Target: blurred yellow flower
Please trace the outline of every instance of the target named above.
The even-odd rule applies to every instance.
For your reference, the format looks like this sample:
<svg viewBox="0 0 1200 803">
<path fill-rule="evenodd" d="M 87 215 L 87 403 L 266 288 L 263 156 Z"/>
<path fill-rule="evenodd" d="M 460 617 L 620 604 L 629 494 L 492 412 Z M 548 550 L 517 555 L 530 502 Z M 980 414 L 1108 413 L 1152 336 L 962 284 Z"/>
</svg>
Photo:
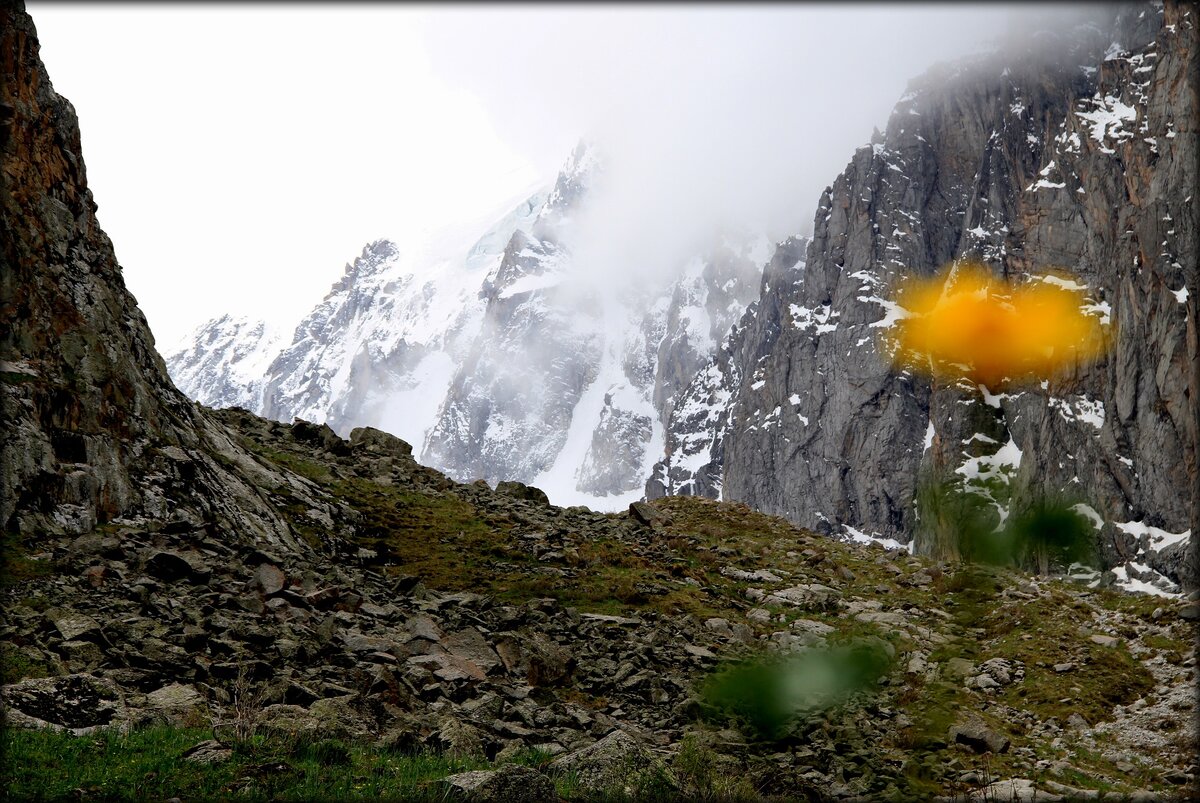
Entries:
<svg viewBox="0 0 1200 803">
<path fill-rule="evenodd" d="M 1017 286 L 993 276 L 984 265 L 958 262 L 934 278 L 911 280 L 896 288 L 895 300 L 904 313 L 887 334 L 897 364 L 945 378 L 965 378 L 995 391 L 1005 380 L 1015 382 L 1047 378 L 1063 367 L 1096 358 L 1102 353 L 1108 340 L 1106 326 L 1095 313 L 1096 305 L 1089 305 L 1083 287 L 1063 275 L 1049 274 Z"/>
</svg>

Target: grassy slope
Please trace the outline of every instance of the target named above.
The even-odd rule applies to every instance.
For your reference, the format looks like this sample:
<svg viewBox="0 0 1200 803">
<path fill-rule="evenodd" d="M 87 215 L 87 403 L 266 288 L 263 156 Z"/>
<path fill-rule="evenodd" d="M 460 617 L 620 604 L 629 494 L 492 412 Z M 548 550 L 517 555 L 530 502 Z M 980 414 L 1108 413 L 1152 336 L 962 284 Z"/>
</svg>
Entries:
<svg viewBox="0 0 1200 803">
<path fill-rule="evenodd" d="M 998 656 L 1025 663 L 1026 681 L 1006 688 L 995 700 L 1060 722 L 1076 711 L 1093 724 L 1110 716 L 1113 705 L 1131 703 L 1152 689 L 1155 680 L 1126 647 L 1094 644 L 1085 637 L 1097 611 L 1119 611 L 1127 622 L 1147 621 L 1160 601 L 1048 582 L 1027 599 L 1007 594 L 1026 579 L 1006 572 L 949 569 L 926 586 L 908 582 L 925 560 L 832 541 L 740 505 L 690 498 L 666 498 L 653 503 L 673 519 L 665 528 L 646 537 L 625 540 L 611 534 L 627 517 L 586 515 L 608 526 L 558 533 L 563 549 L 551 574 L 521 541 L 522 521 L 448 488 L 383 485 L 310 459 L 303 444 L 245 440 L 261 457 L 309 478 L 357 510 L 360 543 L 387 557 L 392 572 L 416 575 L 431 589 L 450 591 L 469 589 L 512 603 L 549 596 L 582 611 L 617 613 L 645 610 L 745 621 L 760 635 L 781 629 L 789 619 L 804 618 L 825 622 L 839 631 L 830 641 L 873 633 L 891 642 L 899 657 L 892 680 L 873 703 L 901 710 L 910 724 L 868 748 L 875 758 L 904 766 L 899 793 L 910 796 L 946 792 L 944 781 L 935 783 L 932 766 L 977 768 L 996 778 L 1028 774 L 1028 761 L 1013 751 L 983 759 L 946 744 L 946 731 L 959 711 L 979 706 L 962 684 L 904 676 L 903 663 L 916 644 L 904 629 L 860 621 L 836 610 L 769 607 L 776 622 L 745 620 L 747 583 L 722 575 L 721 568 L 784 570 L 789 583 L 814 582 L 838 588 L 845 599 L 862 598 L 883 601 L 885 609 L 920 611 L 922 624 L 950 637 L 929 656 L 932 663 L 962 657 L 973 663 Z M 280 742 L 244 745 L 230 764 L 203 770 L 176 760 L 202 733 L 158 731 L 77 739 L 49 734 L 7 733 L 3 784 L 13 796 L 65 794 L 76 788 L 95 789 L 99 797 L 202 796 L 241 794 L 289 797 L 406 797 L 426 795 L 428 779 L 481 764 L 430 757 L 399 757 L 361 747 L 316 754 Z M 1076 785 L 1099 789 L 1155 785 L 1151 772 L 1123 773 L 1094 751 L 1054 748 L 1000 717 L 984 715 L 989 724 L 1041 758 L 1071 760 Z M 1146 645 L 1177 664 L 1190 647 L 1183 638 L 1157 637 Z M 9 549 L 5 579 L 41 573 L 19 550 Z M 312 524 L 283 498 L 276 500 L 301 533 Z M 288 770 L 259 778 L 251 768 L 283 760 Z M 1082 667 L 1067 680 L 1051 667 L 1068 660 Z"/>
</svg>

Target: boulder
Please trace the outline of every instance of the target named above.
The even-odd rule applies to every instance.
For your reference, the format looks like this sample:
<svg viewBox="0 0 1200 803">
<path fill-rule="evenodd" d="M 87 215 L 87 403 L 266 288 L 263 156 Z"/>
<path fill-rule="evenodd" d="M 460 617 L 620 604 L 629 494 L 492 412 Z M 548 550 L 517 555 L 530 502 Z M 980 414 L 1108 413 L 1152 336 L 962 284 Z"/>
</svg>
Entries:
<svg viewBox="0 0 1200 803">
<path fill-rule="evenodd" d="M 176 683 L 172 683 L 146 695 L 146 706 L 145 711 L 153 721 L 174 726 L 198 726 L 206 723 L 208 719 L 208 709 L 205 699 L 193 686 Z"/>
<path fill-rule="evenodd" d="M 305 708 L 294 704 L 276 704 L 265 707 L 262 711 L 260 718 L 260 728 L 267 732 L 282 735 L 314 735 L 319 732 L 320 726 L 318 719 Z"/>
<path fill-rule="evenodd" d="M 1008 737 L 996 731 L 980 720 L 970 719 L 952 725 L 948 734 L 951 742 L 963 744 L 978 753 L 1003 753 L 1008 749 L 1010 742 Z"/>
<path fill-rule="evenodd" d="M 370 726 L 366 719 L 354 706 L 355 695 L 323 698 L 312 703 L 308 709 L 308 714 L 317 722 L 317 729 L 323 738 L 336 738 L 353 740 L 364 739 L 370 735 Z"/>
<path fill-rule="evenodd" d="M 468 627 L 450 634 L 442 642 L 444 647 L 451 655 L 470 662 L 479 668 L 486 674 L 501 666 L 501 660 L 478 629 L 474 627 Z"/>
<path fill-rule="evenodd" d="M 278 593 L 283 589 L 287 579 L 285 573 L 277 567 L 268 563 L 264 563 L 258 567 L 253 576 L 251 582 L 252 587 L 267 596 Z"/>
<path fill-rule="evenodd" d="M 673 521 L 668 514 L 645 502 L 632 502 L 628 510 L 629 516 L 640 524 L 655 529 L 668 525 Z"/>
<path fill-rule="evenodd" d="M 515 498 L 529 501 L 543 505 L 550 505 L 549 500 L 545 492 L 538 488 L 515 481 L 502 481 L 496 487 L 496 492 Z"/>
<path fill-rule="evenodd" d="M 362 450 L 370 453 L 401 457 L 412 457 L 412 446 L 405 441 L 389 433 L 370 427 L 359 427 L 352 430 L 350 434 L 350 448 L 355 451 Z"/>
<path fill-rule="evenodd" d="M 174 582 L 182 580 L 203 581 L 209 577 L 211 570 L 203 560 L 197 555 L 186 555 L 182 553 L 170 550 L 160 550 L 152 553 L 145 559 L 145 572 L 154 578 L 167 582 Z"/>
<path fill-rule="evenodd" d="M 484 755 L 483 735 L 477 728 L 454 717 L 448 715 L 441 723 L 438 729 L 429 739 L 429 746 L 453 758 L 465 758 L 480 757 Z"/>
<path fill-rule="evenodd" d="M 59 645 L 59 652 L 68 663 L 75 669 L 92 669 L 101 665 L 105 660 L 103 651 L 99 645 L 90 641 L 75 640 L 71 641 L 65 641 Z"/>
<path fill-rule="evenodd" d="M 531 768 L 513 765 L 505 765 L 496 770 L 486 770 L 461 773 L 446 777 L 440 782 L 450 796 L 475 803 L 553 803 L 558 800 L 553 782 L 546 776 Z"/>
<path fill-rule="evenodd" d="M 336 434 L 327 424 L 315 424 L 296 417 L 292 426 L 292 434 L 298 440 L 321 446 L 336 455 L 343 456 L 350 454 L 350 445 Z"/>
<path fill-rule="evenodd" d="M 79 735 L 85 735 L 104 728 L 127 728 L 129 717 L 121 689 L 112 681 L 87 674 L 74 674 L 60 677 L 29 679 L 0 687 L 4 723 L 9 727 L 66 731 Z"/>
<path fill-rule="evenodd" d="M 576 658 L 571 652 L 538 632 L 528 637 L 508 632 L 496 640 L 495 649 L 509 674 L 523 675 L 530 686 L 547 686 L 561 684 L 572 675 L 576 666 Z"/>
<path fill-rule="evenodd" d="M 557 758 L 548 766 L 555 772 L 572 774 L 580 790 L 586 794 L 626 793 L 631 795 L 656 776 L 669 780 L 664 770 L 656 759 L 629 734 L 621 730 L 615 730 L 593 744 Z"/>
<path fill-rule="evenodd" d="M 945 664 L 943 670 L 947 676 L 958 678 L 966 677 L 975 673 L 975 665 L 968 660 L 960 657 L 952 657 Z"/>
</svg>

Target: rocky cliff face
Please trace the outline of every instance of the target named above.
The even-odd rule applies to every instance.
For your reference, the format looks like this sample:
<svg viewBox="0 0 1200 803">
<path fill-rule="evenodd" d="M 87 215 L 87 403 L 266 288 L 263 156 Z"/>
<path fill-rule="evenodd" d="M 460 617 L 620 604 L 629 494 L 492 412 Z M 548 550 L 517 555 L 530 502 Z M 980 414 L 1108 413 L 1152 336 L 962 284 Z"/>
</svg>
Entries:
<svg viewBox="0 0 1200 803">
<path fill-rule="evenodd" d="M 736 420 L 744 420 L 747 413 L 732 404 L 742 386 L 746 367 L 756 365 L 779 333 L 780 300 L 791 294 L 803 275 L 807 238 L 792 237 L 776 245 L 774 255 L 764 269 L 758 297 L 729 331 L 720 348 L 690 380 L 671 409 L 666 430 L 664 458 L 656 463 L 646 485 L 646 496 L 651 499 L 672 495 L 693 495 L 717 499 L 722 494 L 725 437 Z M 783 410 L 775 409 L 765 414 L 760 410 L 750 414 L 764 424 L 778 419 Z M 763 382 L 756 371 L 750 382 Z"/>
<path fill-rule="evenodd" d="M 231 471 L 245 456 L 221 429 L 172 386 L 144 318 L 124 286 L 112 244 L 98 226 L 81 153 L 78 122 L 70 102 L 56 94 L 40 60 L 35 30 L 25 11 L 6 2 L 0 10 L 3 133 L 0 141 L 3 271 L 0 281 L 0 305 L 5 323 L 0 338 L 0 380 L 5 424 L 0 439 L 0 528 L 27 537 L 89 532 L 99 525 L 139 522 L 185 531 L 219 528 L 290 551 L 303 549 L 254 483 L 267 481 L 269 473 L 253 466 Z"/>
<path fill-rule="evenodd" d="M 1063 34 L 1037 36 L 1024 50 L 983 57 L 933 71 L 910 85 L 884 132 L 856 156 L 821 199 L 804 275 L 767 311 L 736 370 L 745 377 L 733 399 L 733 423 L 724 439 L 724 496 L 811 526 L 909 540 L 914 529 L 914 486 L 924 472 L 955 476 L 969 486 L 992 477 L 1010 488 L 1012 505 L 1031 489 L 1076 491 L 1096 513 L 1107 557 L 1118 565 L 1171 542 L 1181 557 L 1197 482 L 1194 367 L 1196 355 L 1196 12 L 1191 6 L 1155 4 L 1121 8 L 1113 18 Z M 1045 384 L 993 395 L 968 387 L 949 387 L 891 369 L 878 337 L 896 318 L 887 290 L 897 279 L 931 274 L 955 258 L 980 258 L 1001 276 L 1033 280 L 1055 267 L 1067 269 L 1091 293 L 1092 311 L 1112 323 L 1116 346 L 1098 365 L 1079 366 Z"/>
</svg>

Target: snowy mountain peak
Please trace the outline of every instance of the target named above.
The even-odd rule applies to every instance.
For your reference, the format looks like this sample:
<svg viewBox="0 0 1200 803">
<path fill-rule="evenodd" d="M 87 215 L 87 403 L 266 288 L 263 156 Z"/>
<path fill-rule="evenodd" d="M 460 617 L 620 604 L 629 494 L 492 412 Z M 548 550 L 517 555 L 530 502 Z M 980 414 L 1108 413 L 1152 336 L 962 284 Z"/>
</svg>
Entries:
<svg viewBox="0 0 1200 803">
<path fill-rule="evenodd" d="M 352 286 L 361 280 L 380 272 L 381 268 L 392 265 L 399 258 L 400 250 L 397 244 L 387 239 L 379 239 L 366 245 L 359 256 L 346 264 L 342 278 L 331 287 L 330 295 L 344 290 Z"/>
<path fill-rule="evenodd" d="M 601 263 L 573 254 L 573 218 L 595 201 L 595 178 L 604 170 L 600 149 L 585 139 L 574 149 L 549 191 L 532 195 L 484 223 L 469 221 L 414 241 L 381 239 L 368 244 L 297 327 L 289 345 L 276 343 L 254 357 L 232 350 L 240 331 L 228 321 L 214 327 L 222 336 L 198 336 L 193 351 L 201 351 L 203 337 L 227 344 L 219 355 L 210 349 L 206 370 L 246 384 L 235 402 L 273 419 L 324 422 L 343 434 L 355 426 L 372 425 L 409 441 L 423 461 L 460 479 L 517 480 L 542 484 L 557 504 L 585 503 L 610 508 L 638 499 L 655 462 L 661 459 L 671 412 L 687 382 L 709 359 L 758 291 L 770 244 L 758 233 L 721 233 L 694 254 L 680 256 L 675 274 L 647 283 L 573 281 L 583 274 L 607 276 Z M 202 395 L 207 379 L 186 372 L 197 354 L 179 353 L 169 363 L 183 391 L 214 404 L 226 404 L 233 394 Z M 256 364 L 258 381 L 251 386 L 238 364 Z"/>
<path fill-rule="evenodd" d="M 284 341 L 284 332 L 266 321 L 225 314 L 198 327 L 165 356 L 175 384 L 190 397 L 207 405 L 218 407 L 242 407 L 253 410 L 258 408 L 265 374 L 272 358 Z"/>
<path fill-rule="evenodd" d="M 579 142 L 559 173 L 554 187 L 541 209 L 533 230 L 534 236 L 544 241 L 555 241 L 560 240 L 569 224 L 572 212 L 580 201 L 591 189 L 596 176 L 603 171 L 603 159 L 599 148 L 592 142 L 586 139 Z"/>
</svg>

